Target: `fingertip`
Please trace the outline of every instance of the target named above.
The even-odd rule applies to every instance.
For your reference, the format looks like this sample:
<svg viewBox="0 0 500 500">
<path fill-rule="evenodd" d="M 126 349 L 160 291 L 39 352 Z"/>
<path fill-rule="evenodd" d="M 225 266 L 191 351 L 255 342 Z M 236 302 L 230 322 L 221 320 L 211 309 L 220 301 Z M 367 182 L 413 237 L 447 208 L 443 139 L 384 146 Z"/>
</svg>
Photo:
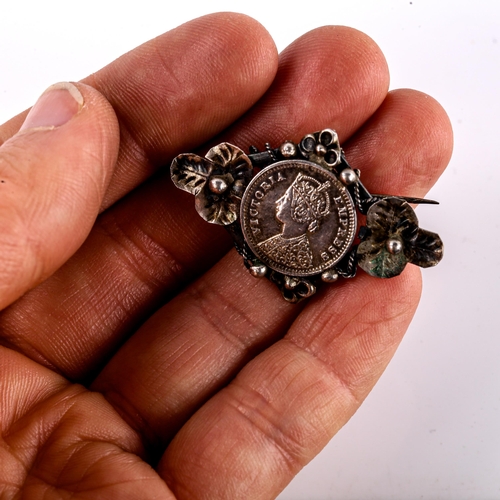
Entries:
<svg viewBox="0 0 500 500">
<path fill-rule="evenodd" d="M 278 67 L 278 54 L 274 40 L 264 26 L 253 18 L 245 14 L 230 12 L 219 12 L 200 17 L 184 24 L 175 29 L 192 45 L 192 40 L 197 39 L 200 43 L 199 51 L 205 59 L 208 66 L 213 61 L 215 71 L 226 72 L 228 68 L 234 68 L 230 76 L 233 81 L 231 86 L 226 89 L 226 94 L 229 99 L 234 92 L 234 97 L 240 99 L 245 98 L 245 94 L 240 89 L 253 87 L 255 91 L 251 94 L 252 100 L 247 104 L 247 108 L 256 101 L 272 82 Z M 180 50 L 184 51 L 186 46 L 179 46 Z M 193 67 L 193 72 L 198 69 Z"/>
<path fill-rule="evenodd" d="M 325 25 L 313 29 L 298 38 L 288 46 L 291 48 L 296 46 L 303 50 L 310 53 L 321 52 L 328 52 L 334 48 L 335 52 L 345 55 L 344 59 L 335 62 L 340 70 L 345 66 L 350 72 L 350 66 L 354 60 L 357 64 L 366 65 L 377 70 L 382 78 L 386 83 L 386 88 L 388 88 L 389 80 L 389 71 L 387 62 L 381 49 L 377 43 L 369 36 L 363 32 L 351 27 L 340 25 Z M 287 48 L 284 53 L 289 49 Z"/>
<path fill-rule="evenodd" d="M 199 29 L 213 31 L 215 36 L 218 33 L 225 38 L 228 34 L 234 41 L 234 45 L 241 46 L 242 43 L 244 49 L 249 48 L 253 51 L 249 55 L 249 59 L 253 59 L 256 64 L 263 64 L 276 70 L 278 62 L 278 54 L 275 42 L 269 32 L 260 22 L 246 14 L 233 12 L 219 12 L 200 17 L 191 22 L 195 28 L 199 25 Z"/>
<path fill-rule="evenodd" d="M 279 59 L 276 45 L 270 34 L 264 26 L 252 18 L 240 14 L 238 15 L 239 27 L 236 40 L 240 41 L 248 37 L 253 40 L 252 49 L 247 65 L 242 73 L 242 76 L 247 85 L 255 81 L 263 81 L 261 95 L 270 86 L 278 70 Z"/>
<path fill-rule="evenodd" d="M 423 196 L 437 180 L 448 164 L 453 150 L 453 133 L 450 120 L 445 110 L 435 99 L 422 92 L 410 89 L 398 89 L 389 92 L 381 105 L 358 133 L 346 146 L 347 154 L 353 161 L 353 165 L 361 169 L 372 192 L 393 193 L 400 195 Z"/>
<path fill-rule="evenodd" d="M 410 115 L 410 119 L 415 123 L 419 124 L 420 131 L 419 135 L 422 147 L 427 149 L 433 153 L 432 163 L 439 165 L 446 166 L 451 158 L 453 147 L 453 131 L 450 119 L 444 107 L 433 97 L 423 92 L 412 89 L 397 89 L 390 92 L 388 97 L 397 105 L 406 106 L 407 111 Z"/>
<path fill-rule="evenodd" d="M 339 130 L 343 142 L 383 101 L 387 94 L 390 80 L 388 65 L 383 53 L 374 40 L 361 31 L 345 26 L 327 25 L 312 30 L 302 36 L 285 49 L 280 62 L 284 68 L 289 65 L 294 67 L 296 72 L 301 69 L 309 76 L 302 81 L 305 88 L 317 88 L 318 78 L 324 81 L 325 88 L 323 92 L 336 93 L 343 98 L 337 103 L 338 109 L 349 109 L 351 114 L 342 117 L 345 131 Z M 315 99 L 324 99 L 321 93 L 316 92 Z M 297 55 L 304 61 L 302 65 L 297 64 Z M 358 106 L 352 105 L 354 100 Z"/>
<path fill-rule="evenodd" d="M 238 142 L 253 144 L 263 141 L 279 144 L 285 138 L 298 141 L 304 134 L 327 127 L 334 127 L 342 142 L 351 136 L 377 109 L 387 95 L 389 80 L 387 64 L 381 50 L 370 38 L 359 31 L 341 26 L 326 26 L 310 31 L 293 42 L 280 54 L 278 72 L 269 90 L 254 108 L 229 133 L 231 141 L 236 134 Z"/>
</svg>

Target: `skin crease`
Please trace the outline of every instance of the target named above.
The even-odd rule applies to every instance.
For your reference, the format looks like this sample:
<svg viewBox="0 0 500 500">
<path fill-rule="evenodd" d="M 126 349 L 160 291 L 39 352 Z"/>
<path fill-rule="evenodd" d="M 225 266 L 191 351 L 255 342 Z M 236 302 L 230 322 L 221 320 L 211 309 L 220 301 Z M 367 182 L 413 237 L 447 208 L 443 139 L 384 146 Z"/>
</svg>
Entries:
<svg viewBox="0 0 500 500">
<path fill-rule="evenodd" d="M 0 494 L 1 498 L 154 499 L 274 499 L 300 469 L 316 455 L 357 410 L 390 361 L 417 307 L 421 287 L 419 270 L 409 265 L 400 277 L 381 281 L 359 272 L 355 279 L 324 287 L 308 301 L 295 306 L 285 302 L 272 284 L 249 276 L 224 230 L 206 223 L 196 214 L 193 197 L 172 187 L 166 166 L 176 154 L 228 141 L 245 148 L 248 144 L 280 143 L 326 127 L 335 127 L 351 166 L 362 170 L 364 184 L 372 191 L 423 197 L 445 168 L 451 155 L 452 135 L 449 120 L 438 102 L 412 89 L 388 92 L 388 68 L 378 46 L 364 34 L 346 27 L 321 27 L 297 39 L 279 57 L 268 33 L 255 21 L 243 15 L 223 13 L 198 18 L 141 46 L 76 85 L 84 103 L 64 125 L 18 132 L 27 113 L 22 113 L 0 127 L 0 185 L 0 250 L 3 264 L 0 323 Z M 204 62 L 204 79 L 192 71 Z"/>
</svg>

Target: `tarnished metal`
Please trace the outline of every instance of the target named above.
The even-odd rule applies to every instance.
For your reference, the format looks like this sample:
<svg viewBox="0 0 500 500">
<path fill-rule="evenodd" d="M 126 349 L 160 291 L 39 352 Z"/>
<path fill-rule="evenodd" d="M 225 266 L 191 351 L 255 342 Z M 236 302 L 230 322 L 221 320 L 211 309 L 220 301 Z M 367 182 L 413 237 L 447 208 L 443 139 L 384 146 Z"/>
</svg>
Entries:
<svg viewBox="0 0 500 500">
<path fill-rule="evenodd" d="M 263 170 L 252 179 L 243 197 L 240 217 L 244 237 L 253 253 L 267 266 L 286 275 L 297 276 L 312 276 L 332 267 L 341 260 L 352 244 L 356 230 L 356 215 L 354 205 L 348 191 L 331 172 L 313 163 L 302 160 L 286 160 L 278 162 Z"/>
<path fill-rule="evenodd" d="M 299 148 L 303 158 L 316 163 L 321 166 L 329 170 L 331 170 L 341 163 L 341 151 L 337 133 L 331 129 L 325 129 L 321 131 L 306 135 L 299 143 Z"/>
<path fill-rule="evenodd" d="M 399 275 L 408 262 L 423 267 L 435 266 L 443 256 L 443 244 L 438 235 L 419 228 L 417 218 L 409 203 L 438 203 L 431 200 L 416 198 L 371 194 L 360 180 L 360 171 L 350 167 L 340 146 L 336 132 L 332 128 L 305 135 L 298 144 L 287 140 L 274 150 L 268 143 L 262 153 L 251 145 L 249 156 L 233 144 L 223 143 L 211 149 L 204 158 L 193 154 L 181 154 L 171 164 L 171 177 L 176 186 L 194 195 L 196 211 L 208 222 L 224 225 L 233 237 L 235 246 L 252 276 L 265 277 L 278 287 L 287 301 L 296 302 L 313 295 L 321 282 L 332 283 L 342 278 L 354 278 L 358 266 L 372 276 L 387 278 Z M 366 215 L 366 226 L 357 227 L 356 210 Z"/>
<path fill-rule="evenodd" d="M 173 161 L 171 167 L 171 176 L 174 183 L 177 187 L 196 196 L 195 203 L 196 210 L 202 218 L 208 222 L 223 225 L 229 225 L 237 220 L 242 196 L 251 177 L 253 168 L 250 159 L 242 150 L 229 143 L 222 143 L 209 150 L 205 158 L 190 153 L 177 156 Z"/>
<path fill-rule="evenodd" d="M 417 216 L 410 205 L 405 201 L 396 197 L 390 197 L 374 203 L 368 211 L 366 219 L 367 230 L 363 240 L 358 247 L 358 265 L 370 275 L 382 278 L 389 278 L 399 275 L 409 262 L 424 268 L 434 266 L 440 261 L 443 255 L 443 244 L 438 235 L 419 228 Z"/>
</svg>

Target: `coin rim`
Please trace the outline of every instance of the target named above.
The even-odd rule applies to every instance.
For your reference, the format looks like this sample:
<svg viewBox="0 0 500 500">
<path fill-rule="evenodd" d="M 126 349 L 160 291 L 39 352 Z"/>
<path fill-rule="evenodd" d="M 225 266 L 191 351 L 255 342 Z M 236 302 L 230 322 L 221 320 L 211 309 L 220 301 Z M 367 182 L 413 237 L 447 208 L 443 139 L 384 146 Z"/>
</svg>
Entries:
<svg viewBox="0 0 500 500">
<path fill-rule="evenodd" d="M 240 208 L 240 220 L 243 236 L 246 242 L 253 253 L 258 258 L 267 266 L 275 271 L 287 276 L 300 277 L 317 275 L 334 266 L 344 257 L 352 245 L 355 238 L 357 225 L 357 217 L 354 202 L 348 190 L 341 182 L 334 173 L 326 169 L 320 165 L 310 161 L 298 159 L 289 159 L 274 163 L 263 169 L 254 176 L 249 183 L 243 195 Z M 313 270 L 303 271 L 292 270 L 289 273 L 284 266 L 277 264 L 268 257 L 262 254 L 259 250 L 255 250 L 256 245 L 253 244 L 247 236 L 248 232 L 248 226 L 245 221 L 245 216 L 247 201 L 250 197 L 249 193 L 252 187 L 262 175 L 277 167 L 290 164 L 299 166 L 306 165 L 318 170 L 332 179 L 339 191 L 345 195 L 349 218 L 349 227 L 350 233 L 345 240 L 346 244 L 337 259 L 331 259 L 320 266 L 316 266 Z"/>
</svg>

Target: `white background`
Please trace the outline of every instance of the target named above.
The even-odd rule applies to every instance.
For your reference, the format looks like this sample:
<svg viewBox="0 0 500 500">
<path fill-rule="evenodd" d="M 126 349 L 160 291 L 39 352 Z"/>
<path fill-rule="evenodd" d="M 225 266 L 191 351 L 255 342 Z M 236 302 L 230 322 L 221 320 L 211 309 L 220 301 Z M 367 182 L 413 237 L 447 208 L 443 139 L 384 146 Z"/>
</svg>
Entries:
<svg viewBox="0 0 500 500">
<path fill-rule="evenodd" d="M 209 12 L 224 10 L 243 12 L 259 20 L 270 31 L 280 50 L 306 31 L 324 24 L 346 24 L 368 33 L 386 53 L 392 77 L 391 88 L 410 87 L 429 93 L 443 103 L 453 123 L 456 144 L 450 167 L 429 196 L 441 201 L 440 207 L 420 207 L 418 213 L 422 226 L 439 232 L 445 242 L 445 259 L 438 267 L 424 272 L 424 292 L 419 310 L 395 358 L 362 408 L 314 461 L 304 469 L 279 498 L 286 499 L 399 499 L 500 499 L 500 342 L 498 320 L 500 312 L 500 275 L 498 206 L 500 181 L 500 1 L 420 0 L 328 0 L 275 2 L 258 0 L 206 1 L 204 5 L 150 0 L 112 2 L 89 0 L 84 2 L 19 0 L 0 7 L 0 123 L 33 103 L 46 86 L 61 80 L 79 80 L 135 46 L 187 20 Z"/>
</svg>

